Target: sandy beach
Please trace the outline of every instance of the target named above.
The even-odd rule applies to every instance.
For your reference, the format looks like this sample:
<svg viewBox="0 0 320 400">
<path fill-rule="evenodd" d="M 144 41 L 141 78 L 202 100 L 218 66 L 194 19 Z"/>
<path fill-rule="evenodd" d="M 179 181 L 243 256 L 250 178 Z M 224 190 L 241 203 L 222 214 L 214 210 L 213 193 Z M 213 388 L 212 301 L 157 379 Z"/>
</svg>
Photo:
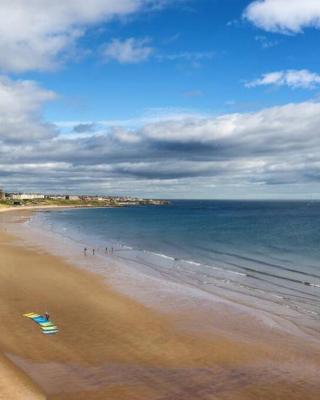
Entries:
<svg viewBox="0 0 320 400">
<path fill-rule="evenodd" d="M 259 327 L 253 322 L 246 335 L 235 334 L 242 321 L 233 314 L 224 318 L 229 322 L 223 326 L 220 314 L 210 316 L 220 326 L 205 334 L 195 330 L 181 329 L 176 325 L 176 319 L 205 320 L 207 316 L 199 310 L 194 319 L 189 315 L 164 315 L 149 308 L 116 291 L 98 275 L 81 270 L 60 258 L 43 251 L 27 247 L 6 232 L 2 222 L 0 236 L 0 289 L 1 293 L 0 312 L 1 323 L 0 338 L 0 399 L 45 399 L 176 400 L 212 399 L 227 400 L 315 400 L 319 398 L 320 386 L 318 375 L 320 364 L 319 348 L 316 343 L 286 334 L 282 335 L 265 326 L 264 334 L 259 335 Z M 44 313 L 48 309 L 53 320 L 61 328 L 59 334 L 49 337 L 41 334 L 37 325 L 21 315 L 28 312 Z"/>
</svg>

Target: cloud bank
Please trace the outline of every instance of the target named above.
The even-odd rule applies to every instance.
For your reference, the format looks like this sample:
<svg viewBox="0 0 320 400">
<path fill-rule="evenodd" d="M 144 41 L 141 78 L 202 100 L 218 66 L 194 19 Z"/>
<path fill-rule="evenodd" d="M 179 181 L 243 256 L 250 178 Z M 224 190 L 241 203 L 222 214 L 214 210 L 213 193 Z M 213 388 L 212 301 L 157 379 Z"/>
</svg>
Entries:
<svg viewBox="0 0 320 400">
<path fill-rule="evenodd" d="M 259 0 L 251 3 L 246 9 L 244 13 L 244 18 L 260 28 L 270 32 L 275 32 L 289 34 L 294 34 L 301 33 L 306 28 L 320 28 L 320 2 L 317 0 Z"/>
<path fill-rule="evenodd" d="M 181 118 L 168 117 L 130 129 L 125 127 L 117 126 L 106 128 L 104 124 L 94 123 L 76 123 L 63 133 L 56 127 L 43 123 L 39 117 L 41 105 L 54 98 L 54 94 L 41 88 L 33 82 L 24 81 L 16 82 L 2 80 L 0 87 L 0 104 L 8 106 L 0 108 L 0 125 L 8 127 L 0 134 L 0 180 L 5 187 L 35 190 L 60 191 L 64 189 L 79 192 L 107 192 L 114 191 L 146 193 L 147 188 L 160 188 L 170 195 L 170 188 L 187 192 L 195 188 L 254 185 L 307 184 L 319 182 L 320 176 L 320 103 L 310 102 L 274 107 L 251 113 L 226 114 L 216 117 L 198 117 L 185 115 Z M 33 98 L 35 102 L 29 104 L 29 98 Z"/>
</svg>

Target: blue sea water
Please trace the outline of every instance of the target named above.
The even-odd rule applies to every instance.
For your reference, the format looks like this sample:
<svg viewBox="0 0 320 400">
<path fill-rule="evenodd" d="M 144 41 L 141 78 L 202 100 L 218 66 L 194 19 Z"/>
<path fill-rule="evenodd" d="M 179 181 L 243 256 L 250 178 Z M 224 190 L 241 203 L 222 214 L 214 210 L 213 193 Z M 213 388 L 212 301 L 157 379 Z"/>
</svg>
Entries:
<svg viewBox="0 0 320 400">
<path fill-rule="evenodd" d="M 52 231 L 66 236 L 89 246 L 94 246 L 102 251 L 106 247 L 114 247 L 114 256 L 120 259 L 140 262 L 176 281 L 182 281 L 208 291 L 213 286 L 221 287 L 268 301 L 278 302 L 283 301 L 287 306 L 307 314 L 314 319 L 320 318 L 320 202 L 295 201 L 172 201 L 168 206 L 155 206 L 67 210 L 56 212 L 38 213 L 33 218 L 34 223 L 44 225 Z"/>
</svg>

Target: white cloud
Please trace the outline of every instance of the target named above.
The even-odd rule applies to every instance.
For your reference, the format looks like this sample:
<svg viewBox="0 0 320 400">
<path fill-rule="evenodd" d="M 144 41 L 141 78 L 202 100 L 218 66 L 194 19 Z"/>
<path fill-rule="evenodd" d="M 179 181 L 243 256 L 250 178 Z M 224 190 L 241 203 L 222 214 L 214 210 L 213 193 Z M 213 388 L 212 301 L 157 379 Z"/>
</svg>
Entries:
<svg viewBox="0 0 320 400">
<path fill-rule="evenodd" d="M 320 123 L 320 103 L 314 102 L 298 103 L 278 106 L 251 113 L 241 113 L 227 114 L 216 117 L 198 118 L 186 117 L 182 120 L 170 120 L 149 124 L 141 129 L 141 133 L 144 137 L 161 142 L 169 143 L 216 145 L 220 148 L 220 152 L 216 154 L 220 158 L 223 149 L 233 150 L 237 151 L 237 145 L 240 156 L 240 148 L 243 144 L 247 155 L 254 148 L 265 153 L 271 150 L 280 150 L 276 144 L 289 147 L 296 141 L 304 140 L 318 135 Z"/>
<path fill-rule="evenodd" d="M 154 49 L 148 45 L 150 40 L 146 38 L 143 39 L 129 38 L 124 40 L 114 39 L 104 47 L 103 52 L 103 56 L 106 61 L 114 60 L 122 64 L 131 64 L 143 62 L 150 58 L 154 51 Z"/>
<path fill-rule="evenodd" d="M 244 17 L 258 27 L 271 32 L 277 32 L 290 34 L 302 32 L 306 28 L 311 27 L 316 28 L 320 28 L 320 4 L 319 0 L 259 0 L 251 3 L 246 9 L 244 13 Z"/>
<path fill-rule="evenodd" d="M 55 68 L 62 59 L 66 51 L 75 44 L 76 40 L 84 34 L 87 27 L 100 22 L 108 21 L 115 17 L 120 17 L 137 11 L 145 5 L 152 5 L 164 2 L 160 0 L 156 1 L 148 0 L 67 0 L 63 1 L 41 0 L 0 0 L 0 69 L 17 72 L 33 70 L 46 70 Z"/>
<path fill-rule="evenodd" d="M 50 137 L 55 133 L 51 125 L 42 122 L 39 116 L 42 105 L 47 102 L 55 99 L 56 95 L 52 92 L 41 88 L 33 81 L 13 81 L 4 77 L 0 77 L 0 141 L 28 141 L 36 139 L 41 139 Z"/>
<path fill-rule="evenodd" d="M 289 70 L 285 71 L 280 71 L 263 74 L 261 78 L 246 83 L 246 87 L 267 86 L 271 85 L 276 86 L 287 86 L 291 88 L 295 88 L 312 89 L 320 84 L 320 74 L 317 74 L 308 70 Z"/>
</svg>

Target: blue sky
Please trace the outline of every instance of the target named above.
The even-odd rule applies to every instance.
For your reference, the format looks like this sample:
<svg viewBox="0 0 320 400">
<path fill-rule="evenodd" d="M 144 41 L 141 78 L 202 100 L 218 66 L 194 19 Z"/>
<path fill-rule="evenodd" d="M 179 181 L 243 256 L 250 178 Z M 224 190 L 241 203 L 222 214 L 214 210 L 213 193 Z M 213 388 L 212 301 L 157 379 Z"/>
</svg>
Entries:
<svg viewBox="0 0 320 400">
<path fill-rule="evenodd" d="M 31 73 L 27 77 L 41 82 L 43 86 L 58 92 L 61 97 L 58 101 L 48 106 L 45 116 L 50 120 L 87 120 L 126 119 L 142 115 L 146 110 L 160 108 L 184 109 L 204 113 L 216 114 L 233 111 L 249 111 L 268 106 L 309 99 L 317 91 L 303 90 L 293 90 L 287 87 L 281 89 L 263 88 L 247 89 L 243 82 L 254 79 L 267 72 L 288 69 L 302 69 L 319 70 L 319 58 L 314 50 L 314 45 L 319 39 L 319 32 L 310 29 L 302 35 L 290 36 L 262 31 L 241 18 L 243 11 L 250 1 L 197 0 L 187 2 L 184 6 L 178 3 L 159 12 L 155 11 L 130 18 L 128 22 L 116 21 L 111 24 L 102 24 L 92 28 L 78 44 L 82 51 L 91 50 L 92 54 L 80 61 L 70 62 L 54 73 Z M 149 45 L 155 49 L 155 53 L 146 61 L 136 64 L 120 64 L 115 61 L 105 62 L 100 55 L 101 47 L 112 38 L 126 39 L 129 37 L 150 40 Z M 165 59 L 171 56 L 177 56 L 175 60 Z"/>
<path fill-rule="evenodd" d="M 51 4 L 49 0 L 36 0 L 28 4 L 21 0 L 4 1 L 0 6 L 3 21 L 0 30 L 1 71 L 0 94 L 0 121 L 3 127 L 0 131 L 2 172 L 0 176 L 0 184 L 12 190 L 38 190 L 57 192 L 68 190 L 78 193 L 119 193 L 145 196 L 191 198 L 320 198 L 320 161 L 317 154 L 320 149 L 320 140 L 318 128 L 320 74 L 319 57 L 316 50 L 320 35 L 320 4 L 314 0 L 291 0 L 289 9 L 286 0 L 119 0 L 116 5 L 111 0 L 75 1 Z"/>
</svg>

